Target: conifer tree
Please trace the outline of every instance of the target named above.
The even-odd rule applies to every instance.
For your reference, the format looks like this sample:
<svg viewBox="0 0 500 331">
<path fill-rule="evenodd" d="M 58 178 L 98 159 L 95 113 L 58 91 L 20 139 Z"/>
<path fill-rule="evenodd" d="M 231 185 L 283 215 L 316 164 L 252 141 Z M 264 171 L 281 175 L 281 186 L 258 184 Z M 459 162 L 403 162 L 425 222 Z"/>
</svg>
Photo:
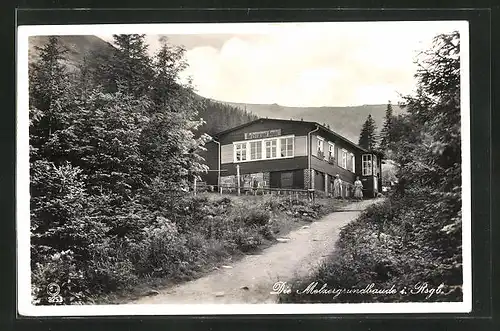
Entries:
<svg viewBox="0 0 500 331">
<path fill-rule="evenodd" d="M 198 153 L 208 139 L 205 135 L 197 138 L 193 133 L 205 122 L 198 116 L 203 107 L 203 103 L 194 95 L 192 86 L 188 83 L 181 83 L 179 75 L 185 69 L 187 65 L 183 58 L 184 49 L 173 47 L 166 39 L 162 39 L 162 45 L 152 61 L 153 82 L 151 92 L 151 100 L 152 104 L 150 118 L 142 133 L 140 145 L 144 161 L 144 171 L 149 174 L 151 179 L 150 183 L 160 183 L 170 190 L 185 189 L 189 185 L 190 175 L 194 173 L 202 172 L 207 169 Z"/>
<path fill-rule="evenodd" d="M 180 110 L 181 104 L 178 103 L 186 90 L 193 91 L 188 84 L 181 85 L 178 81 L 179 76 L 187 67 L 187 63 L 184 58 L 185 49 L 181 47 L 175 47 L 167 42 L 167 38 L 160 38 L 161 46 L 159 50 L 155 55 L 153 62 L 153 69 L 152 100 L 157 107 L 165 111 L 171 111 L 175 112 Z M 191 109 L 183 109 L 188 111 Z"/>
<path fill-rule="evenodd" d="M 381 136 L 380 149 L 383 151 L 387 151 L 388 148 L 390 148 L 390 144 L 393 143 L 392 134 L 393 124 L 393 111 L 391 102 L 389 100 L 389 102 L 386 109 L 383 128 L 382 128 L 381 132 Z"/>
<path fill-rule="evenodd" d="M 43 47 L 35 47 L 39 53 L 39 60 L 30 64 L 29 71 L 29 96 L 30 118 L 30 134 L 31 156 L 37 158 L 43 157 L 37 152 L 45 153 L 46 149 L 42 147 L 49 142 L 55 132 L 65 127 L 67 123 L 67 113 L 64 108 L 68 102 L 67 96 L 69 89 L 69 83 L 66 66 L 63 62 L 66 51 L 59 41 L 58 37 L 51 36 Z"/>
<path fill-rule="evenodd" d="M 117 86 L 117 90 L 129 93 L 136 97 L 143 96 L 149 92 L 149 88 L 153 74 L 151 68 L 151 60 L 147 53 L 148 46 L 145 41 L 145 35 L 135 34 L 121 34 L 119 35 L 114 35 L 114 40 L 117 50 L 114 54 L 114 66 L 112 71 L 114 80 Z"/>
<path fill-rule="evenodd" d="M 373 150 L 376 146 L 377 141 L 376 134 L 376 126 L 375 122 L 371 116 L 371 114 L 369 114 L 361 130 L 358 145 L 364 148 L 369 150 Z"/>
<path fill-rule="evenodd" d="M 105 92 L 113 93 L 117 91 L 137 97 L 145 96 L 149 93 L 153 74 L 151 66 L 151 59 L 147 52 L 148 46 L 145 40 L 145 35 L 135 34 L 114 34 L 114 47 L 111 51 L 105 50 L 94 55 L 90 65 L 96 84 L 105 88 Z"/>
</svg>

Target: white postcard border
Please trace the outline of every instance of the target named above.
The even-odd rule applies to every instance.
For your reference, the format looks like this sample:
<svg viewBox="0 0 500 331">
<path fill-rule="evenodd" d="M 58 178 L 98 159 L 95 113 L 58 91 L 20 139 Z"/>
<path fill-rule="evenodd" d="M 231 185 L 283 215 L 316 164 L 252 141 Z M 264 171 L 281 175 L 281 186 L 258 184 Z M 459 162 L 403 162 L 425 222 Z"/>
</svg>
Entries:
<svg viewBox="0 0 500 331">
<path fill-rule="evenodd" d="M 460 32 L 461 44 L 461 128 L 462 150 L 462 201 L 463 228 L 462 232 L 463 262 L 463 301 L 450 303 L 372 303 L 350 304 L 175 304 L 153 304 L 51 306 L 40 306 L 32 305 L 31 300 L 29 183 L 29 163 L 28 60 L 28 37 L 38 35 L 97 35 L 105 33 L 184 34 L 209 33 L 250 33 L 254 34 L 275 32 L 284 27 L 307 25 L 310 29 L 322 29 L 330 23 L 347 27 L 376 24 L 401 24 L 406 22 L 360 22 L 282 23 L 216 23 L 164 24 L 108 24 L 86 25 L 43 25 L 19 26 L 17 32 L 17 105 L 16 128 L 17 138 L 16 183 L 17 281 L 18 313 L 24 316 L 97 316 L 196 315 L 261 314 L 357 314 L 434 313 L 469 313 L 472 307 L 471 214 L 471 184 L 470 125 L 469 26 L 467 21 L 426 21 L 421 24 L 448 24 Z"/>
</svg>

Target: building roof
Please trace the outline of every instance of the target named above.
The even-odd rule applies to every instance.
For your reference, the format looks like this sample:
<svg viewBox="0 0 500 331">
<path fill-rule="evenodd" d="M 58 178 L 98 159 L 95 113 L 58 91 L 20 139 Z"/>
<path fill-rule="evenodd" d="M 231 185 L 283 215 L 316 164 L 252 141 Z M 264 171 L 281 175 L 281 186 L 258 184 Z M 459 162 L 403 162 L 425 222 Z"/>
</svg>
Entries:
<svg viewBox="0 0 500 331">
<path fill-rule="evenodd" d="M 214 134 L 214 137 L 219 137 L 230 132 L 252 125 L 258 122 L 271 121 L 293 123 L 308 124 L 306 125 L 316 126 L 324 131 L 325 131 L 346 143 L 361 150 L 365 152 L 371 152 L 366 149 L 362 147 L 348 139 L 342 136 L 328 128 L 316 122 L 299 120 L 289 120 L 273 118 L 260 118 L 250 122 L 222 131 L 218 133 Z M 372 151 L 373 154 L 377 152 Z"/>
</svg>

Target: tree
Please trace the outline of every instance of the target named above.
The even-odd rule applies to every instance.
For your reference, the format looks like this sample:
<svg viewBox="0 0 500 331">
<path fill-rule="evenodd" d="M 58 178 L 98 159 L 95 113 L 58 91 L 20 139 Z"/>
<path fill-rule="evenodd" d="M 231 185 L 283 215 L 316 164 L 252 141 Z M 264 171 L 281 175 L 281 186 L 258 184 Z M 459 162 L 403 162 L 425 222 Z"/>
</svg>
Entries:
<svg viewBox="0 0 500 331">
<path fill-rule="evenodd" d="M 437 281 L 443 281 L 443 277 L 448 284 L 461 284 L 461 234 L 462 228 L 461 205 L 462 198 L 461 175 L 460 91 L 460 37 L 458 32 L 439 35 L 434 38 L 432 48 L 425 52 L 423 60 L 419 62 L 419 69 L 416 74 L 417 82 L 417 94 L 405 97 L 405 107 L 409 113 L 404 117 L 405 125 L 411 133 L 407 139 L 402 139 L 395 145 L 396 161 L 401 165 L 398 172 L 399 184 L 398 192 L 408 201 L 407 208 L 413 208 L 414 230 L 415 241 L 430 260 L 439 261 L 439 269 L 432 272 Z"/>
<path fill-rule="evenodd" d="M 84 103 L 78 105 L 71 115 L 73 124 L 71 134 L 73 138 L 72 144 L 67 150 L 68 159 L 74 164 L 82 168 L 87 176 L 87 189 L 94 194 L 110 193 L 115 194 L 123 199 L 128 200 L 132 199 L 136 190 L 142 187 L 143 177 L 147 177 L 147 173 L 143 172 L 143 160 L 140 151 L 139 141 L 143 127 L 148 120 L 146 115 L 149 105 L 146 100 L 117 92 L 113 93 L 104 93 L 98 90 L 93 90 L 87 97 Z"/>
<path fill-rule="evenodd" d="M 30 118 L 30 155 L 33 161 L 40 158 L 47 157 L 54 161 L 58 162 L 57 155 L 51 154 L 49 149 L 45 148 L 46 144 L 51 143 L 55 132 L 68 126 L 67 109 L 69 101 L 70 102 L 68 94 L 71 85 L 68 76 L 66 67 L 63 62 L 66 51 L 60 43 L 58 37 L 51 36 L 45 46 L 36 48 L 39 52 L 39 60 L 29 65 L 29 96 Z"/>
<path fill-rule="evenodd" d="M 162 45 L 152 61 L 153 83 L 151 94 L 152 107 L 148 122 L 143 129 L 140 140 L 140 148 L 144 162 L 143 171 L 149 175 L 147 183 L 150 192 L 158 192 L 158 188 L 150 186 L 161 183 L 165 190 L 186 190 L 193 175 L 206 170 L 203 159 L 198 153 L 209 138 L 204 135 L 196 138 L 194 133 L 205 122 L 198 117 L 204 106 L 202 102 L 194 93 L 190 82 L 182 83 L 179 76 L 182 71 L 186 68 L 187 64 L 183 58 L 184 49 L 171 46 L 166 39 L 161 39 Z"/>
<path fill-rule="evenodd" d="M 190 82 L 183 83 L 179 75 L 186 67 L 183 50 L 164 43 L 159 52 L 152 58 L 148 57 L 143 35 L 115 35 L 116 48 L 105 49 L 100 55 L 89 54 L 75 72 L 69 74 L 65 67 L 64 51 L 56 37 L 49 38 L 49 43 L 40 49 L 40 58 L 30 66 L 30 205 L 32 238 L 33 296 L 45 304 L 47 285 L 53 282 L 60 284 L 65 303 L 84 301 L 90 292 L 115 289 L 121 284 L 131 285 L 137 271 L 138 255 L 150 226 L 154 227 L 157 217 L 171 217 L 175 211 L 164 206 L 170 191 L 185 191 L 192 180 L 207 169 L 199 153 L 210 137 L 199 133 L 199 127 L 205 123 L 199 116 L 208 106 L 193 91 Z M 227 112 L 218 116 L 230 116 L 232 109 L 227 108 Z"/>
<path fill-rule="evenodd" d="M 382 128 L 381 132 L 381 136 L 380 149 L 383 151 L 387 151 L 390 147 L 390 145 L 393 141 L 392 136 L 393 130 L 392 132 L 393 112 L 392 105 L 390 101 L 389 102 L 386 109 L 383 128 Z"/>
<path fill-rule="evenodd" d="M 93 58 L 90 62 L 91 70 L 94 76 L 94 80 L 97 85 L 104 87 L 104 91 L 112 93 L 119 92 L 126 94 L 131 94 L 135 97 L 141 97 L 149 94 L 153 74 L 151 66 L 151 60 L 147 52 L 148 46 L 145 40 L 145 35 L 137 34 L 113 34 L 115 47 L 111 51 L 104 49 L 99 53 L 93 54 Z"/>
<path fill-rule="evenodd" d="M 460 186 L 461 170 L 460 107 L 460 71 L 459 48 L 459 35 L 457 31 L 451 34 L 440 35 L 435 38 L 432 49 L 425 52 L 425 59 L 419 63 L 419 69 L 416 75 L 418 82 L 418 88 L 415 96 L 409 96 L 405 98 L 405 106 L 409 113 L 406 119 L 415 131 L 419 132 L 415 142 L 410 145 L 416 156 L 411 160 L 406 160 L 400 151 L 397 156 L 407 162 L 399 162 L 405 165 L 403 171 L 408 180 L 413 181 L 424 182 L 430 187 L 448 190 Z M 400 142 L 400 149 L 404 146 L 404 142 Z"/>
<path fill-rule="evenodd" d="M 371 114 L 369 114 L 361 130 L 358 145 L 364 148 L 369 150 L 373 150 L 376 146 L 376 140 L 377 142 L 376 133 L 376 126 L 375 122 L 371 116 Z"/>
<path fill-rule="evenodd" d="M 185 50 L 184 48 L 171 45 L 165 37 L 160 38 L 161 46 L 153 59 L 153 81 L 151 95 L 154 103 L 158 110 L 163 111 L 167 111 L 178 112 L 183 105 L 178 102 L 182 100 L 182 94 L 187 90 L 192 93 L 191 85 L 187 84 L 182 85 L 179 81 L 179 76 L 188 66 L 184 58 Z M 191 109 L 182 109 L 189 112 Z"/>
</svg>

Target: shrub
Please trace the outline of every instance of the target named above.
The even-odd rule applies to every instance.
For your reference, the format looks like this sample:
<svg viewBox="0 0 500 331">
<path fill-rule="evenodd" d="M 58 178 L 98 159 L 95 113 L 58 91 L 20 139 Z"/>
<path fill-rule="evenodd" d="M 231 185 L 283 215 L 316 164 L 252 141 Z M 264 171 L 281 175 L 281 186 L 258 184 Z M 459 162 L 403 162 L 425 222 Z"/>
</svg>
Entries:
<svg viewBox="0 0 500 331">
<path fill-rule="evenodd" d="M 264 226 L 268 224 L 270 218 L 269 213 L 259 209 L 253 209 L 249 211 L 243 217 L 243 222 L 245 226 L 260 226 L 258 227 Z"/>
<path fill-rule="evenodd" d="M 234 234 L 233 239 L 238 249 L 242 252 L 250 252 L 256 250 L 262 243 L 262 236 L 258 232 L 254 230 L 256 228 L 239 228 Z"/>
<path fill-rule="evenodd" d="M 107 247 L 101 251 L 99 255 L 95 256 L 90 262 L 86 276 L 88 279 L 88 286 L 92 288 L 94 293 L 107 293 L 119 290 L 128 289 L 137 284 L 138 280 L 138 276 L 135 271 L 135 267 L 131 261 L 127 259 L 126 255 L 120 252 L 118 253 L 107 245 Z"/>
<path fill-rule="evenodd" d="M 46 256 L 45 260 L 36 263 L 32 270 L 32 293 L 34 300 L 34 304 L 39 304 L 43 305 L 52 304 L 59 304 L 63 305 L 84 303 L 88 302 L 88 296 L 91 290 L 88 286 L 88 281 L 84 271 L 77 264 L 74 254 L 71 250 L 67 250 Z M 60 289 L 59 294 L 62 300 L 61 302 L 48 302 L 52 296 L 49 293 L 49 285 L 53 283 L 58 285 Z"/>
<path fill-rule="evenodd" d="M 185 268 L 185 264 L 189 264 L 194 257 L 188 249 L 186 243 L 186 238 L 180 234 L 175 224 L 164 218 L 160 218 L 155 225 L 145 228 L 144 231 L 146 233 L 144 241 L 135 248 L 141 250 L 137 253 L 140 257 L 138 262 L 138 266 L 141 273 L 148 273 L 156 271 L 165 276 L 175 276 L 181 273 Z"/>
</svg>

